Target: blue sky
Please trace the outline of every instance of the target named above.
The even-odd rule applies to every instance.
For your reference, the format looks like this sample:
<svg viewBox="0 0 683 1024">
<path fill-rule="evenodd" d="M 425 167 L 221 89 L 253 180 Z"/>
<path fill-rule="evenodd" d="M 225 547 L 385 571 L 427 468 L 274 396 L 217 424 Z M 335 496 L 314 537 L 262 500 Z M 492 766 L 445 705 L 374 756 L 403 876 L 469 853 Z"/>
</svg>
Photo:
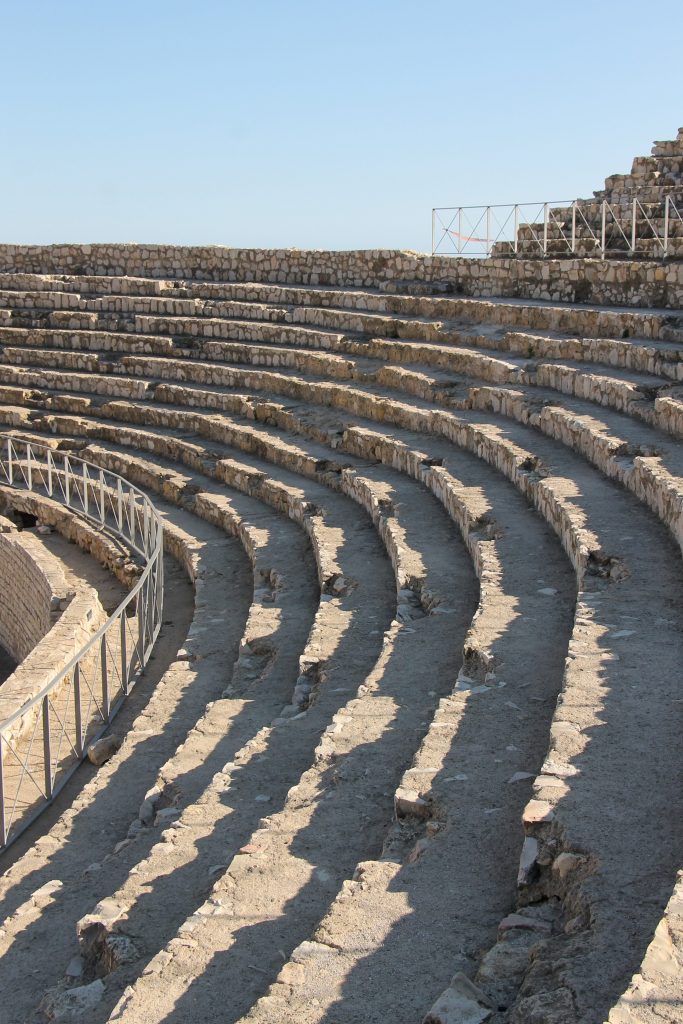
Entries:
<svg viewBox="0 0 683 1024">
<path fill-rule="evenodd" d="M 0 0 L 0 239 L 13 242 L 118 241 L 339 248 L 390 247 L 428 249 L 431 206 L 573 198 L 599 188 L 606 174 L 628 171 L 634 154 L 648 154 L 653 139 L 672 138 L 683 123 L 683 63 L 677 55 L 683 33 L 682 0 L 598 2 L 451 2 L 263 0 L 136 0 L 61 0 Z"/>
</svg>

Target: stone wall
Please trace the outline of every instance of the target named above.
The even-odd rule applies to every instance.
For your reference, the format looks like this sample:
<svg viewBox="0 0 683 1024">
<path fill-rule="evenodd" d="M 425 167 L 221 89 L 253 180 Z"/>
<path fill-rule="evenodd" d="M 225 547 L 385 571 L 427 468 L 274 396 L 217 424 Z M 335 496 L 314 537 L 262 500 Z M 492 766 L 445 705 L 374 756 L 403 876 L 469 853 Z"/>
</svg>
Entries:
<svg viewBox="0 0 683 1024">
<path fill-rule="evenodd" d="M 348 251 L 235 249 L 217 246 L 195 247 L 131 244 L 81 244 L 38 246 L 0 244 L 0 272 L 22 273 L 120 275 L 217 281 L 251 281 L 378 288 L 387 291 L 435 291 L 474 296 L 500 296 L 565 301 L 676 308 L 683 305 L 683 263 L 587 259 L 460 259 L 396 250 L 362 250 Z"/>
<path fill-rule="evenodd" d="M 91 556 L 113 574 L 124 587 L 131 589 L 137 581 L 142 570 L 139 564 L 134 561 L 132 555 L 104 533 L 54 499 L 32 492 L 17 490 L 2 483 L 0 487 L 0 511 L 14 511 L 35 516 L 40 524 L 50 527 Z"/>
<path fill-rule="evenodd" d="M 43 691 L 60 670 L 65 668 L 105 622 L 107 617 L 94 588 L 87 585 L 82 585 L 61 616 L 46 636 L 34 647 L 0 689 L 0 721 L 4 721 L 14 714 Z M 25 713 L 10 726 L 3 729 L 3 735 L 8 741 L 15 742 L 23 735 L 31 735 L 41 708 L 39 701 L 30 713 Z M 93 652 L 83 663 L 82 670 L 88 678 L 96 678 L 97 662 L 97 651 Z M 71 681 L 71 673 L 63 679 L 62 687 L 69 688 Z M 53 703 L 57 702 L 59 689 L 52 692 Z"/>
<path fill-rule="evenodd" d="M 0 520 L 0 643 L 17 662 L 22 662 L 47 634 L 72 595 L 67 592 L 66 582 L 58 564 L 34 536 L 17 531 L 8 520 Z"/>
<path fill-rule="evenodd" d="M 0 722 L 4 722 L 44 689 L 59 671 L 67 666 L 77 653 L 108 618 L 94 588 L 82 582 L 76 591 L 69 589 L 58 561 L 34 536 L 25 531 L 19 532 L 8 519 L 0 517 L 0 642 L 20 664 L 0 688 Z M 41 708 L 38 704 L 32 713 L 24 715 L 4 731 L 5 738 L 14 742 L 22 735 L 30 734 Z M 30 510 L 44 520 L 48 518 L 52 502 L 39 496 L 12 493 L 17 499 L 16 505 L 26 506 L 21 497 L 33 498 Z M 4 505 L 8 507 L 8 488 L 3 488 Z M 66 676 L 64 685 L 69 686 L 70 678 Z"/>
</svg>

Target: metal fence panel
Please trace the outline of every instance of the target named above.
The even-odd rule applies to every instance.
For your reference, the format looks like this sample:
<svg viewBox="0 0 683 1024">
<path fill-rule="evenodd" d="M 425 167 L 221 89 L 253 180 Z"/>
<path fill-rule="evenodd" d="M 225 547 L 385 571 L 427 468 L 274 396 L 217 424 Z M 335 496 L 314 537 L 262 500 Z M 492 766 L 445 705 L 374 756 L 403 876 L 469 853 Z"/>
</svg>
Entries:
<svg viewBox="0 0 683 1024">
<path fill-rule="evenodd" d="M 37 816 L 63 786 L 83 758 L 88 745 L 105 730 L 144 669 L 161 626 L 163 610 L 163 530 L 161 520 L 149 498 L 123 478 L 75 456 L 7 434 L 0 435 L 0 482 L 54 499 L 128 547 L 139 557 L 143 566 L 140 578 L 111 616 L 69 662 L 29 702 L 0 723 L 0 850 L 10 844 Z"/>
</svg>

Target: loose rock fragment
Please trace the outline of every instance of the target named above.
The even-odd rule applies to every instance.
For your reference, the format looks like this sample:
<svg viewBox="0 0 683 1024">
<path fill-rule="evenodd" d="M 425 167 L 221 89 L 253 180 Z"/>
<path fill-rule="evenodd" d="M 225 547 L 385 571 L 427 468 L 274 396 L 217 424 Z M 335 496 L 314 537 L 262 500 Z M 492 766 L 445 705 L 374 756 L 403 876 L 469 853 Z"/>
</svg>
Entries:
<svg viewBox="0 0 683 1024">
<path fill-rule="evenodd" d="M 492 1010 L 485 994 L 466 977 L 463 973 L 459 972 L 452 979 L 449 986 L 435 1002 L 431 1009 L 424 1019 L 422 1024 L 481 1024 L 491 1016 Z"/>
<path fill-rule="evenodd" d="M 120 746 L 120 741 L 115 737 L 110 735 L 101 738 L 88 746 L 87 751 L 87 756 L 91 763 L 99 767 L 111 758 L 118 750 Z"/>
<path fill-rule="evenodd" d="M 48 992 L 41 1004 L 41 1008 L 49 1020 L 61 1021 L 82 1020 L 87 1020 L 87 1014 L 94 1010 L 104 995 L 105 987 L 100 978 L 87 985 L 60 991 Z"/>
</svg>

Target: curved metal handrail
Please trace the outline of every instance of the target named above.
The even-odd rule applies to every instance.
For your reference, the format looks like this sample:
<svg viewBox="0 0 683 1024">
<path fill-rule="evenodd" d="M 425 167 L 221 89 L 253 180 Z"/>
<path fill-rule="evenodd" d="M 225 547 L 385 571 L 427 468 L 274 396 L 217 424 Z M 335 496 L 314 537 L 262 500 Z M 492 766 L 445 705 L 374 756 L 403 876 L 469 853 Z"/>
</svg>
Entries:
<svg viewBox="0 0 683 1024">
<path fill-rule="evenodd" d="M 63 452 L 8 434 L 0 434 L 0 483 L 27 490 L 58 501 L 139 556 L 143 563 L 141 576 L 116 609 L 69 661 L 28 701 L 0 723 L 0 849 L 10 844 L 55 797 L 83 758 L 88 745 L 104 731 L 144 669 L 161 626 L 163 610 L 163 527 L 159 516 L 148 496 L 117 474 L 101 468 L 68 452 Z"/>
</svg>

